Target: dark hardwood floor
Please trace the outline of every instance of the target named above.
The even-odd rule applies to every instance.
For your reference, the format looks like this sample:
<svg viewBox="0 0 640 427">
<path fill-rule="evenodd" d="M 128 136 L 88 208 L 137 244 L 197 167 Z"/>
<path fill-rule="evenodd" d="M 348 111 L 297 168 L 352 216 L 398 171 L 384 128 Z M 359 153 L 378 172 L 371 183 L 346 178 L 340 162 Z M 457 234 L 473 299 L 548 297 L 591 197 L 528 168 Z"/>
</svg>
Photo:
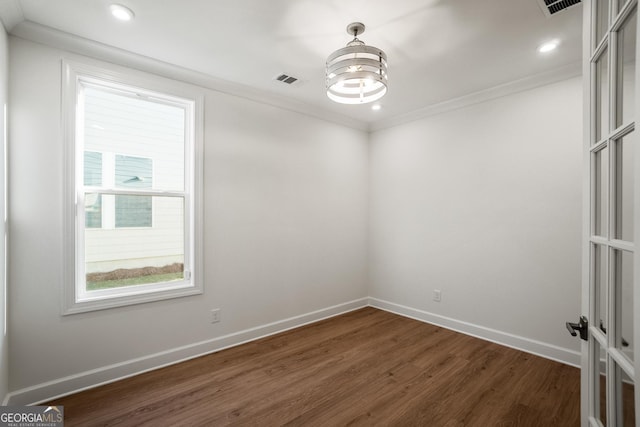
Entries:
<svg viewBox="0 0 640 427">
<path fill-rule="evenodd" d="M 223 425 L 290 426 L 327 426 L 362 425 L 451 427 L 456 426 L 579 426 L 580 373 L 578 369 L 495 344 L 372 308 L 365 308 L 250 343 L 69 396 L 48 403 L 64 406 L 66 426 L 218 426 Z"/>
</svg>

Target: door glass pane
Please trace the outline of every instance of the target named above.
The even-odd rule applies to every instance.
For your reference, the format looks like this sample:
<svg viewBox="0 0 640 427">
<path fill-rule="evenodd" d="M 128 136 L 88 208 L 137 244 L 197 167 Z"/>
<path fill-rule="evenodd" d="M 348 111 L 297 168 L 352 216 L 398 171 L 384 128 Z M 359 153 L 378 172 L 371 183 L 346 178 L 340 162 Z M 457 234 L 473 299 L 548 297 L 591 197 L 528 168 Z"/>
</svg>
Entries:
<svg viewBox="0 0 640 427">
<path fill-rule="evenodd" d="M 602 332 L 606 333 L 607 327 L 607 299 L 607 252 L 605 247 L 596 244 L 594 247 L 594 263 L 595 293 L 598 299 L 596 306 L 597 323 Z"/>
<path fill-rule="evenodd" d="M 596 65 L 596 141 L 599 141 L 607 136 L 609 129 L 608 125 L 609 111 L 609 87 L 608 64 L 608 49 L 605 49 L 604 51 L 598 59 Z"/>
<path fill-rule="evenodd" d="M 623 376 L 622 393 L 622 400 L 621 404 L 622 408 L 622 423 L 623 427 L 631 427 L 635 426 L 635 410 L 634 389 L 634 385 L 630 378 L 626 375 Z"/>
<path fill-rule="evenodd" d="M 634 205 L 633 201 L 634 189 L 634 145 L 635 133 L 632 133 L 615 142 L 616 150 L 616 175 L 615 179 L 616 193 L 615 238 L 628 241 L 633 241 L 634 223 Z"/>
<path fill-rule="evenodd" d="M 599 388 L 599 397 L 600 395 L 599 402 L 600 402 L 599 409 L 599 419 L 604 426 L 607 426 L 606 419 L 606 377 L 603 373 L 600 377 Z"/>
<path fill-rule="evenodd" d="M 594 230 L 595 235 L 607 237 L 608 234 L 607 229 L 608 193 L 608 166 L 609 162 L 608 157 L 608 148 L 606 147 L 595 154 L 594 176 L 595 182 L 595 187 L 594 192 L 595 200 L 594 213 L 595 217 Z"/>
<path fill-rule="evenodd" d="M 623 353 L 633 361 L 633 339 L 634 335 L 633 320 L 633 253 L 625 251 L 616 250 L 614 253 L 614 262 L 615 270 L 614 275 L 615 281 L 617 305 L 618 307 L 617 317 L 620 324 L 620 337 L 618 337 L 616 346 L 621 349 Z"/>
<path fill-rule="evenodd" d="M 617 94 L 618 100 L 618 111 L 616 115 L 616 125 L 620 126 L 633 120 L 633 116 L 635 109 L 635 66 L 637 15 L 637 11 L 634 11 L 625 21 L 619 33 L 618 40 L 618 90 Z"/>
<path fill-rule="evenodd" d="M 597 13 L 596 40 L 598 44 L 601 41 L 607 30 L 609 25 L 609 0 L 597 0 Z"/>
<path fill-rule="evenodd" d="M 601 423 L 605 426 L 607 425 L 606 420 L 607 419 L 606 410 L 607 401 L 606 394 L 607 387 L 605 363 L 606 363 L 606 355 L 604 349 L 601 348 L 597 341 L 595 342 L 596 352 L 599 356 L 597 363 L 596 374 L 598 377 L 595 383 L 596 408 L 593 408 L 595 418 L 599 419 Z"/>
</svg>

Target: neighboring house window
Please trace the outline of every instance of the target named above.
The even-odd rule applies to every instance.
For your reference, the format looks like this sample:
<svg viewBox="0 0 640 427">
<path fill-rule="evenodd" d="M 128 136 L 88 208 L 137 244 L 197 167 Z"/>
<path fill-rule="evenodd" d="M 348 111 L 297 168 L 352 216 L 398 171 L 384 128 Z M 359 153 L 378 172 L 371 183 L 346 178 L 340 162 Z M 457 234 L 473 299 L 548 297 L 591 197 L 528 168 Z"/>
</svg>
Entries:
<svg viewBox="0 0 640 427">
<path fill-rule="evenodd" d="M 152 196 L 118 195 L 115 198 L 115 225 L 117 228 L 122 227 L 152 227 Z M 125 188 L 139 188 L 152 189 L 152 160 L 148 158 L 137 157 L 120 155 L 116 155 L 115 162 L 115 179 L 116 187 Z"/>
<path fill-rule="evenodd" d="M 185 87 L 166 80 L 130 72 L 131 76 L 119 73 L 117 78 L 108 70 L 77 64 L 66 64 L 65 106 L 68 146 L 68 163 L 73 165 L 68 171 L 67 251 L 74 263 L 67 266 L 69 288 L 65 290 L 65 314 L 94 310 L 202 293 L 201 255 L 202 107 L 202 97 L 195 93 L 181 93 Z"/>
<path fill-rule="evenodd" d="M 102 186 L 102 153 L 84 151 L 84 185 L 87 187 L 94 186 L 98 187 Z M 85 199 L 85 224 L 86 228 L 102 228 L 102 222 L 101 195 L 97 194 L 93 194 Z"/>
<path fill-rule="evenodd" d="M 115 183 L 115 188 L 126 188 L 153 189 L 152 159 L 108 153 L 100 153 L 84 151 L 84 188 L 94 187 L 98 188 L 102 186 L 102 173 Z M 121 195 L 115 195 L 115 197 L 105 197 L 105 206 L 102 205 L 102 194 L 90 193 L 85 199 L 85 228 L 94 228 L 153 227 L 152 210 L 153 201 L 151 196 Z M 108 159 L 106 163 L 115 165 L 115 170 L 103 170 L 102 158 Z M 102 220 L 103 214 L 115 219 L 115 224 L 110 224 L 108 219 Z"/>
</svg>

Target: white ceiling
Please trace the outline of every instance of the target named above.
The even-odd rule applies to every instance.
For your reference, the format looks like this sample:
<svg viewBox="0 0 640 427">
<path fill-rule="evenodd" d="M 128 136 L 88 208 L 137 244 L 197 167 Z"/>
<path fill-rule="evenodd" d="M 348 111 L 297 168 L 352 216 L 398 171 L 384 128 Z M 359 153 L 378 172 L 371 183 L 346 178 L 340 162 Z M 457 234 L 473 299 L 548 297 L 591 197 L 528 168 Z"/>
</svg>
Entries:
<svg viewBox="0 0 640 427">
<path fill-rule="evenodd" d="M 578 64 L 581 58 L 581 34 L 582 4 L 576 5 L 551 17 L 545 15 L 536 0 L 166 0 L 113 0 L 131 8 L 136 14 L 132 22 L 117 22 L 109 13 L 110 0 L 0 0 L 7 3 L 0 9 L 0 17 L 11 32 L 20 34 L 20 28 L 34 23 L 200 72 L 221 79 L 247 86 L 266 94 L 289 98 L 318 110 L 341 114 L 366 123 L 399 116 L 442 102 L 517 80 Z M 380 102 L 382 110 L 373 112 L 369 105 L 349 106 L 336 104 L 327 99 L 324 88 L 324 66 L 327 55 L 351 41 L 345 27 L 352 21 L 361 21 L 368 27 L 360 39 L 387 52 L 389 65 L 389 92 Z M 557 38 L 561 43 L 557 50 L 547 55 L 539 54 L 536 49 L 541 42 Z M 302 84 L 291 87 L 273 80 L 280 72 L 302 79 Z"/>
</svg>

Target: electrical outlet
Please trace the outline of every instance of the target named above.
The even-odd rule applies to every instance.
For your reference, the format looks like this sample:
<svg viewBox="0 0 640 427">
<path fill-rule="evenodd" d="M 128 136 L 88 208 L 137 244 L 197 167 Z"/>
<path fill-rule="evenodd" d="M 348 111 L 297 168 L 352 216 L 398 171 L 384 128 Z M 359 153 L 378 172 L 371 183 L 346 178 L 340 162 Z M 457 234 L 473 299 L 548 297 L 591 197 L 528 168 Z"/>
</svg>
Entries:
<svg viewBox="0 0 640 427">
<path fill-rule="evenodd" d="M 211 323 L 216 323 L 220 322 L 220 309 L 212 309 L 210 313 L 210 319 Z"/>
<path fill-rule="evenodd" d="M 433 301 L 438 302 L 442 301 L 441 300 L 441 290 L 435 289 L 433 292 Z"/>
</svg>

